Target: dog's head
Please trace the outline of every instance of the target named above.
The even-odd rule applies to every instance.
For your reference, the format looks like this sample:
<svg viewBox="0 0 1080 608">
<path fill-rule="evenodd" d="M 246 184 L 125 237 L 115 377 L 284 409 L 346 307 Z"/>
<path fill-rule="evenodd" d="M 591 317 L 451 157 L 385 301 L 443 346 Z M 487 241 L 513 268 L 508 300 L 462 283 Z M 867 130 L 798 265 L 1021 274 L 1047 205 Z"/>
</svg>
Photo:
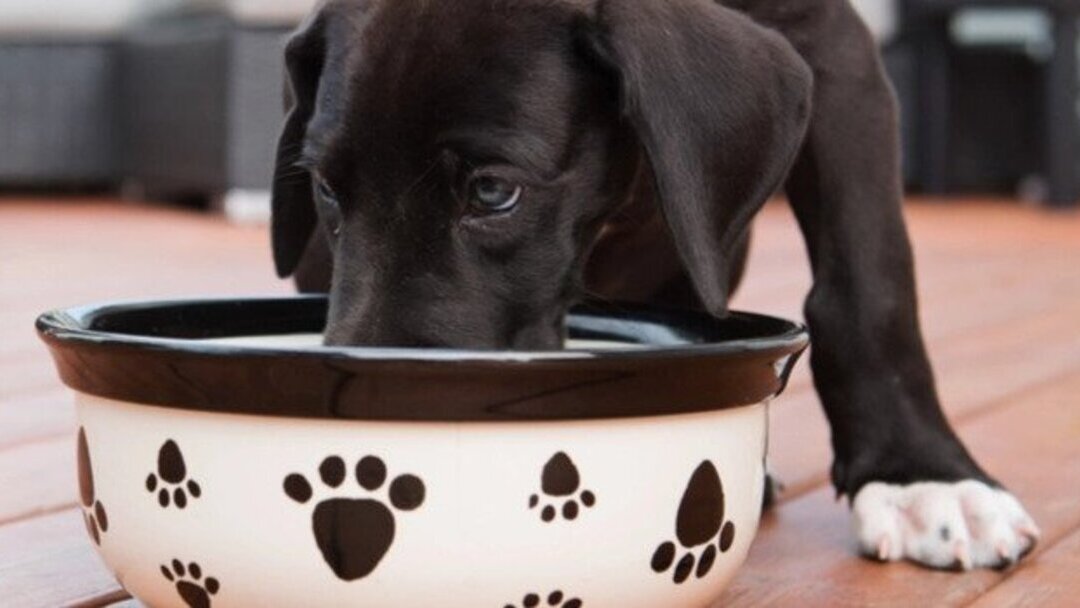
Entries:
<svg viewBox="0 0 1080 608">
<path fill-rule="evenodd" d="M 727 268 L 749 219 L 784 177 L 801 141 L 808 116 L 810 77 L 806 66 L 780 37 L 710 0 L 333 0 L 322 5 L 289 42 L 286 58 L 293 102 L 279 146 L 273 196 L 273 236 L 276 267 L 283 277 L 293 272 L 316 229 L 325 233 L 334 258 L 327 343 L 494 348 L 558 348 L 565 311 L 579 294 L 584 261 L 602 225 L 632 188 L 641 159 L 645 159 L 681 257 L 708 309 L 720 313 L 726 306 Z"/>
</svg>

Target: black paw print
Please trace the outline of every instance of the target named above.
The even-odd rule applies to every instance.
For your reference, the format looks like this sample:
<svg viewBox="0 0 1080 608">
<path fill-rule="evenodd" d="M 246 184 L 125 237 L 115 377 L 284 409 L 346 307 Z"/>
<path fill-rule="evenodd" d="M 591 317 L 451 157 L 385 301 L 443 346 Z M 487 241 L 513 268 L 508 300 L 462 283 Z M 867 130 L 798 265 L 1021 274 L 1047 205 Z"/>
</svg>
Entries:
<svg viewBox="0 0 1080 608">
<path fill-rule="evenodd" d="M 217 593 L 220 587 L 218 580 L 212 577 L 202 578 L 202 571 L 199 565 L 193 562 L 189 563 L 186 568 L 183 563 L 175 559 L 171 563 L 171 568 L 165 565 L 161 565 L 161 572 L 166 579 L 174 584 L 178 594 L 189 608 L 211 608 L 211 597 Z"/>
<path fill-rule="evenodd" d="M 80 501 L 83 507 L 82 512 L 87 531 L 96 544 L 101 545 L 101 535 L 108 530 L 109 521 L 104 506 L 96 497 L 91 460 L 88 442 L 84 428 L 80 427 L 78 437 L 77 457 L 78 479 L 80 494 Z"/>
<path fill-rule="evenodd" d="M 580 486 L 580 477 L 576 466 L 567 454 L 563 452 L 558 452 L 550 458 L 543 468 L 541 479 L 541 488 L 545 497 L 557 500 L 565 499 L 561 507 L 562 516 L 567 520 L 575 520 L 580 512 L 579 503 L 587 508 L 593 507 L 596 500 L 595 495 L 589 490 L 582 491 L 578 497 L 574 498 Z M 557 506 L 552 504 L 545 504 L 540 511 L 541 519 L 546 522 L 551 522 L 557 517 Z M 529 497 L 529 508 L 534 509 L 539 505 L 541 496 L 534 494 Z"/>
<path fill-rule="evenodd" d="M 547 597 L 547 601 L 546 606 L 561 608 L 580 608 L 584 605 L 580 599 L 565 599 L 564 594 L 560 591 L 553 591 Z M 522 599 L 522 606 L 525 608 L 535 608 L 541 606 L 541 597 L 537 594 L 533 593 L 529 593 Z M 507 604 L 504 608 L 517 608 L 512 604 Z"/>
<path fill-rule="evenodd" d="M 378 498 L 326 498 L 316 504 L 312 517 L 313 530 L 316 543 L 326 562 L 340 579 L 351 581 L 365 577 L 373 572 L 392 545 L 395 533 L 395 520 L 393 512 Z M 389 502 L 398 510 L 411 511 L 419 507 L 425 499 L 425 487 L 420 478 L 410 474 L 403 474 L 393 479 L 389 486 Z M 366 455 L 355 467 L 355 481 L 364 490 L 371 492 L 381 489 L 387 477 L 387 467 L 380 458 Z M 324 485 L 332 489 L 338 488 L 345 482 L 347 474 L 345 463 L 339 456 L 329 456 L 319 466 L 319 476 Z M 284 478 L 284 491 L 294 501 L 305 505 L 313 496 L 313 487 L 303 475 L 294 473 Z"/>
<path fill-rule="evenodd" d="M 185 480 L 187 476 L 186 466 L 180 448 L 173 440 L 168 439 L 158 451 L 157 474 L 149 473 L 145 484 L 148 491 L 152 493 L 156 491 L 159 504 L 164 508 L 169 507 L 171 501 L 179 509 L 186 508 L 189 494 L 193 500 L 201 496 L 201 488 L 197 482 L 192 479 Z"/>
<path fill-rule="evenodd" d="M 673 579 L 675 583 L 680 584 L 687 580 L 693 571 L 699 579 L 709 573 L 719 552 L 726 552 L 734 542 L 735 528 L 732 522 L 724 522 L 725 499 L 720 477 L 713 463 L 706 460 L 699 465 L 691 477 L 681 500 L 676 521 L 676 536 L 683 549 L 687 550 L 708 543 L 698 558 L 688 551 L 675 565 Z M 651 562 L 652 569 L 658 573 L 666 572 L 676 560 L 676 545 L 669 541 L 661 544 L 654 552 Z"/>
</svg>

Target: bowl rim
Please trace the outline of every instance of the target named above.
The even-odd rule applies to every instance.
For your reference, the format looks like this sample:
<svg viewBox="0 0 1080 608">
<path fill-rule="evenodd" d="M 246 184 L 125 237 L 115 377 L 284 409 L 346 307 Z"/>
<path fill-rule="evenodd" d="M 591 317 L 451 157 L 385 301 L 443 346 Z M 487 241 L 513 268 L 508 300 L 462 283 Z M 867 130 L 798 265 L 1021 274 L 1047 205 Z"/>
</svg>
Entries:
<svg viewBox="0 0 1080 608">
<path fill-rule="evenodd" d="M 492 420 L 601 418 L 697 412 L 759 403 L 783 390 L 791 368 L 809 342 L 808 329 L 799 323 L 755 313 L 733 312 L 723 320 L 697 312 L 669 310 L 634 304 L 589 301 L 568 315 L 568 327 L 581 336 L 637 341 L 640 348 L 614 350 L 578 348 L 556 351 L 516 351 L 350 347 L 291 347 L 225 344 L 197 338 L 281 335 L 318 332 L 325 319 L 326 296 L 182 299 L 114 302 L 55 310 L 39 316 L 35 328 L 50 350 L 63 382 L 77 391 L 126 401 L 215 412 L 374 420 Z M 619 385 L 636 385 L 663 397 L 662 386 L 676 393 L 671 403 L 648 406 L 624 388 L 616 392 L 633 403 L 591 408 L 583 400 L 593 384 Z M 423 380 L 432 391 L 465 391 L 468 403 L 456 406 L 437 403 L 401 386 Z M 339 384 L 356 380 L 371 387 L 342 396 Z M 560 405 L 553 400 L 572 392 L 581 389 L 573 407 Z M 252 376 L 274 383 L 279 395 L 253 384 Z M 375 403 L 386 390 L 404 392 L 387 403 Z M 290 366 L 307 370 L 311 378 L 297 378 Z M 241 394 L 252 387 L 265 403 Z M 520 380 L 524 386 L 493 389 L 492 384 L 510 385 Z M 165 322 L 170 313 L 182 321 Z M 424 403 L 410 405 L 409 396 Z M 692 395 L 693 388 L 710 395 Z M 692 385 L 680 390 L 678 381 Z"/>
<path fill-rule="evenodd" d="M 516 351 L 457 348 L 424 348 L 341 346 L 291 346 L 287 347 L 213 342 L 209 338 L 169 337 L 93 328 L 109 318 L 128 313 L 152 312 L 167 309 L 212 306 L 258 306 L 270 304 L 325 303 L 328 297 L 321 295 L 300 295 L 280 297 L 206 298 L 116 301 L 53 310 L 39 315 L 35 324 L 40 337 L 48 344 L 83 344 L 101 347 L 121 346 L 226 357 L 239 353 L 272 356 L 284 354 L 382 361 L 443 362 L 467 361 L 501 363 L 520 363 L 538 360 L 569 361 L 603 358 L 611 359 L 668 356 L 726 355 L 803 348 L 809 344 L 809 333 L 803 324 L 770 315 L 733 310 L 722 320 L 701 312 L 660 308 L 636 303 L 589 301 L 573 308 L 569 316 L 582 329 L 597 334 L 622 330 L 618 325 L 670 329 L 672 322 L 682 321 L 687 325 L 664 335 L 658 332 L 641 333 L 642 340 L 632 349 L 570 348 L 549 351 L 527 350 Z M 685 326 L 716 327 L 732 322 L 778 328 L 768 335 L 711 342 L 697 329 Z M 309 331 L 288 331 L 277 333 L 245 333 L 212 337 L 241 337 L 314 333 Z"/>
</svg>

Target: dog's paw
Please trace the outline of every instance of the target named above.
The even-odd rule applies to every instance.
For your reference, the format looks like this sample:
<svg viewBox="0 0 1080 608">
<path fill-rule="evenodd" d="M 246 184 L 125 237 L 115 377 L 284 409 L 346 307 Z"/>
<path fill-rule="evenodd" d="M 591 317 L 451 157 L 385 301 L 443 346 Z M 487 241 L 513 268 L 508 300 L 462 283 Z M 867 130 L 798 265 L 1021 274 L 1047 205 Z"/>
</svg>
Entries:
<svg viewBox="0 0 1080 608">
<path fill-rule="evenodd" d="M 903 486 L 874 482 L 863 487 L 854 498 L 852 505 L 855 532 L 861 553 L 882 561 L 910 560 L 932 568 L 969 570 L 973 568 L 1005 567 L 1019 560 L 1035 546 L 1040 534 L 1038 528 L 1016 498 L 1007 492 L 973 480 L 953 483 L 925 482 Z"/>
</svg>

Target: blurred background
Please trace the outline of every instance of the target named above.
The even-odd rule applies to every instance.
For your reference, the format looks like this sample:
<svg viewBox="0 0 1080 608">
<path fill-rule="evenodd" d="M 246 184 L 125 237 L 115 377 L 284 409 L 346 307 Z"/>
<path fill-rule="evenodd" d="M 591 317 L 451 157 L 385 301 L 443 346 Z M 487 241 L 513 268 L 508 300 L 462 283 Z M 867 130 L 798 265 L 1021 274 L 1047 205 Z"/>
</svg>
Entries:
<svg viewBox="0 0 1080 608">
<path fill-rule="evenodd" d="M 165 201 L 218 211 L 237 221 L 265 219 L 272 152 L 281 115 L 281 49 L 285 35 L 314 4 L 312 0 L 6 0 L 0 3 L 0 193 L 115 193 L 129 200 Z M 911 192 L 935 195 L 968 194 L 993 195 L 1056 206 L 1073 206 L 1080 200 L 1076 31 L 1080 2 L 1069 0 L 853 0 L 877 38 L 903 108 L 905 180 Z"/>
</svg>

